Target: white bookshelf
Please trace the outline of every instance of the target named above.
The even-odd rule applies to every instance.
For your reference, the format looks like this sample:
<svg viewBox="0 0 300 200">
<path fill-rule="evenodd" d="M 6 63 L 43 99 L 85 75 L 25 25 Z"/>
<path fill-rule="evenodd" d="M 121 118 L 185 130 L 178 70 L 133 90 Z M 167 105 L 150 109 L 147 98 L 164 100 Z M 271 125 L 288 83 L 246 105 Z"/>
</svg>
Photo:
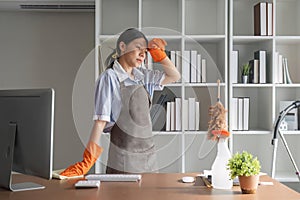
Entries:
<svg viewBox="0 0 300 200">
<path fill-rule="evenodd" d="M 270 176 L 271 172 L 272 154 L 273 146 L 270 144 L 273 137 L 273 125 L 280 111 L 279 102 L 284 100 L 287 101 L 299 100 L 300 94 L 300 80 L 299 71 L 300 59 L 299 55 L 300 47 L 300 18 L 299 14 L 300 6 L 300 2 L 295 0 L 269 0 L 261 2 L 273 2 L 274 23 L 272 36 L 254 36 L 254 16 L 253 6 L 260 1 L 254 0 L 230 0 L 229 9 L 229 55 L 234 50 L 239 50 L 239 66 L 253 58 L 253 52 L 260 49 L 267 51 L 267 66 L 268 72 L 266 84 L 250 84 L 232 83 L 233 77 L 229 73 L 229 103 L 234 97 L 243 96 L 250 96 L 250 131 L 233 131 L 233 139 L 231 144 L 233 152 L 247 150 L 258 156 L 262 166 L 262 171 L 267 172 Z M 279 142 L 276 167 L 275 178 L 281 181 L 295 180 L 296 176 L 294 170 L 282 143 Z M 278 52 L 288 58 L 289 70 L 293 84 L 279 84 L 275 83 L 275 52 Z M 300 138 L 299 131 L 287 131 L 285 135 L 298 166 L 300 163 L 299 146 L 298 142 Z M 229 59 L 229 67 L 233 61 Z M 232 123 L 229 118 L 229 125 Z"/>
<path fill-rule="evenodd" d="M 195 97 L 196 101 L 200 101 L 200 131 L 153 131 L 154 137 L 158 151 L 158 163 L 160 168 L 160 172 L 200 172 L 206 169 L 210 169 L 212 163 L 215 157 L 215 149 L 206 157 L 200 160 L 198 157 L 198 151 L 203 140 L 206 140 L 206 132 L 208 125 L 208 110 L 209 106 L 215 104 L 217 100 L 217 79 L 221 79 L 221 100 L 226 109 L 228 102 L 228 94 L 227 90 L 228 86 L 228 32 L 228 1 L 224 0 L 130 0 L 124 1 L 120 0 L 96 0 L 96 8 L 95 21 L 96 29 L 95 38 L 96 54 L 105 58 L 109 51 L 99 53 L 99 45 L 109 40 L 114 48 L 114 43 L 119 34 L 124 30 L 130 27 L 135 27 L 141 30 L 150 39 L 156 37 L 164 38 L 168 43 L 167 50 L 176 50 L 180 51 L 189 50 L 196 50 L 207 58 L 207 83 L 174 83 L 167 86 L 176 96 L 186 100 L 189 97 Z M 104 172 L 108 148 L 104 148 L 105 152 L 101 155 L 101 160 L 96 163 L 96 172 Z M 96 56 L 96 78 L 104 67 L 98 66 L 100 57 Z M 109 135 L 105 133 L 101 140 L 104 147 L 108 147 Z"/>
</svg>

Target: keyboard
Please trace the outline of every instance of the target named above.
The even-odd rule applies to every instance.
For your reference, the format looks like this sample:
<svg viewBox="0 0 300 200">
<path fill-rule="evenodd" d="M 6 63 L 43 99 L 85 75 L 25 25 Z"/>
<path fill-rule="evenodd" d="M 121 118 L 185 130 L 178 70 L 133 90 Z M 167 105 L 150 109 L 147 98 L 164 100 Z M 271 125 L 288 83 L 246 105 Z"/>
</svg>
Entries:
<svg viewBox="0 0 300 200">
<path fill-rule="evenodd" d="M 76 188 L 99 188 L 100 186 L 100 181 L 98 180 L 82 180 L 78 181 L 75 185 Z"/>
<path fill-rule="evenodd" d="M 140 180 L 141 180 L 142 175 L 138 174 L 90 174 L 84 177 L 88 180 L 99 180 L 105 182 L 136 182 Z"/>
</svg>

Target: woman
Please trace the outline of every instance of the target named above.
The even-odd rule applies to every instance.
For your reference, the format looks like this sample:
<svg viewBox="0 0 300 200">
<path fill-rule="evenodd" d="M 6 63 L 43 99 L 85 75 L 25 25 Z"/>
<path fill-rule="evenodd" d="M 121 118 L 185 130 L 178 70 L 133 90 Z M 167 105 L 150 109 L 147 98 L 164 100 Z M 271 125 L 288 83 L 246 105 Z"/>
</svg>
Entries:
<svg viewBox="0 0 300 200">
<path fill-rule="evenodd" d="M 108 161 L 106 173 L 137 173 L 157 171 L 155 151 L 152 134 L 152 126 L 149 113 L 150 109 L 151 100 L 154 90 L 161 90 L 165 84 L 174 82 L 180 79 L 180 74 L 174 65 L 166 55 L 165 50 L 166 41 L 156 38 L 149 42 L 143 33 L 133 28 L 130 28 L 123 32 L 117 40 L 116 49 L 105 61 L 109 68 L 98 77 L 95 95 L 95 108 L 94 123 L 91 135 L 87 146 L 84 152 L 82 161 L 71 166 L 61 173 L 61 175 L 68 176 L 74 176 L 86 174 L 101 154 L 102 149 L 98 144 L 102 132 L 111 132 Z M 159 62 L 163 67 L 163 71 L 152 71 L 140 67 L 147 56 L 147 51 L 149 51 L 154 62 Z"/>
</svg>

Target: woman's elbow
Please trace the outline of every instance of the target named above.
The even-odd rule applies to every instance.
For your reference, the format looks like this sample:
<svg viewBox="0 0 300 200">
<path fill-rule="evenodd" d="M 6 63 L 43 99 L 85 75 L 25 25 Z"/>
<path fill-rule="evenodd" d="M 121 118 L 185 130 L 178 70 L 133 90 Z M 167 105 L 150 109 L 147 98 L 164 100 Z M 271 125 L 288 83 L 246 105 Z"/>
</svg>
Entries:
<svg viewBox="0 0 300 200">
<path fill-rule="evenodd" d="M 166 76 L 163 82 L 162 81 L 163 85 L 167 84 L 174 83 L 180 79 L 181 77 L 180 73 L 176 74 L 178 75 L 173 74 L 172 76 Z"/>
<path fill-rule="evenodd" d="M 181 76 L 182 75 L 178 72 L 173 76 L 175 77 L 172 77 L 173 82 L 175 82 L 179 80 L 180 80 Z"/>
<path fill-rule="evenodd" d="M 181 79 L 181 75 L 178 71 L 178 74 L 176 78 L 176 82 L 177 81 Z"/>
</svg>

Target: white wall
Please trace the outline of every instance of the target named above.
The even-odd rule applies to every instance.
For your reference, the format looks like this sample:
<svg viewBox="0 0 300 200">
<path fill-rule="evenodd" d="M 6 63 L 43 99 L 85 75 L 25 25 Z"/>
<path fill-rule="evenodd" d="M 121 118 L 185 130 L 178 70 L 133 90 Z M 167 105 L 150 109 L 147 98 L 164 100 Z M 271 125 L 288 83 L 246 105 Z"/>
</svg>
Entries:
<svg viewBox="0 0 300 200">
<path fill-rule="evenodd" d="M 82 155 L 84 147 L 79 138 L 75 128 L 72 113 L 72 92 L 76 74 L 81 64 L 85 58 L 94 48 L 94 13 L 64 12 L 36 12 L 0 11 L 0 88 L 24 88 L 51 87 L 55 89 L 56 95 L 54 147 L 54 169 L 62 168 L 82 159 Z M 90 85 L 88 94 L 92 94 L 94 89 L 94 62 L 89 62 L 89 71 L 92 77 L 86 77 L 86 84 Z M 89 111 L 93 107 L 90 96 L 86 100 Z"/>
</svg>

